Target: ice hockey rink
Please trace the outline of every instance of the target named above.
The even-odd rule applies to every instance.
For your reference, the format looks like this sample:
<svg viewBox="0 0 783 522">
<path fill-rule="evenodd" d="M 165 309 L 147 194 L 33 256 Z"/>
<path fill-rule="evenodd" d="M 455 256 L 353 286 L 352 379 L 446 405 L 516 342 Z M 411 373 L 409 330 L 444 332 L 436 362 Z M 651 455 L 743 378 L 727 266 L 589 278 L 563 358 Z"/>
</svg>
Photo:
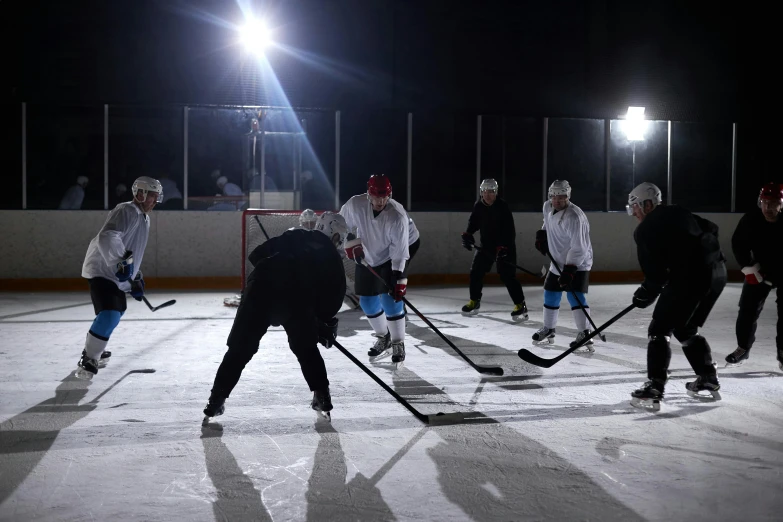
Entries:
<svg viewBox="0 0 783 522">
<path fill-rule="evenodd" d="M 457 311 L 467 301 L 467 288 L 411 287 L 408 299 L 477 364 L 502 366 L 504 377 L 479 375 L 412 313 L 407 330 L 405 367 L 395 372 L 386 364 L 370 365 L 377 375 L 424 414 L 460 412 L 467 414 L 462 424 L 430 427 L 422 423 L 336 349 L 324 350 L 334 405 L 331 424 L 319 419 L 309 406 L 311 396 L 280 327 L 269 332 L 226 405 L 226 414 L 202 428 L 202 415 L 236 310 L 221 305 L 228 292 L 149 292 L 153 305 L 175 297 L 178 304 L 154 313 L 134 300 L 110 341 L 111 361 L 91 382 L 73 379 L 74 371 L 93 313 L 88 293 L 0 294 L 0 441 L 0 520 L 332 520 L 506 521 L 511 520 L 780 520 L 783 504 L 783 377 L 774 358 L 775 302 L 772 294 L 763 313 L 750 360 L 740 368 L 719 370 L 723 401 L 703 402 L 686 396 L 684 385 L 693 375 L 677 343 L 673 341 L 672 374 L 660 413 L 644 412 L 629 406 L 630 392 L 646 380 L 646 329 L 653 309 L 634 310 L 608 330 L 592 355 L 572 354 L 548 370 L 528 365 L 516 356 L 523 346 L 544 357 L 558 356 L 576 336 L 570 310 L 561 311 L 556 345 L 532 347 L 530 337 L 541 324 L 542 288 L 525 286 L 531 320 L 516 324 L 510 321 L 511 305 L 504 287 L 486 287 L 480 315 L 465 318 Z M 729 284 L 703 330 L 722 368 L 724 356 L 735 348 L 734 323 L 741 286 Z M 601 324 L 630 303 L 633 285 L 592 285 L 588 296 L 596 323 Z M 358 310 L 341 312 L 339 341 L 363 362 L 373 341 L 367 321 Z"/>
</svg>

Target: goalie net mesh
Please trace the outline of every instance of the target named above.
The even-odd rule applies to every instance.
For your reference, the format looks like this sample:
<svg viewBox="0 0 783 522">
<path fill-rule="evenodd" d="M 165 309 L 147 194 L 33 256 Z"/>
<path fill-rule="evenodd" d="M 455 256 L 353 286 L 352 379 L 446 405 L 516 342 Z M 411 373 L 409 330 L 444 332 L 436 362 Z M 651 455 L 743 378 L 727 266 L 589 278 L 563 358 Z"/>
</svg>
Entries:
<svg viewBox="0 0 783 522">
<path fill-rule="evenodd" d="M 253 269 L 252 264 L 248 261 L 248 257 L 251 252 L 270 238 L 278 236 L 290 228 L 299 227 L 299 217 L 302 211 L 296 210 L 270 210 L 248 209 L 243 212 L 242 223 L 243 228 L 242 237 L 242 290 L 244 290 L 246 281 Z M 348 284 L 350 288 L 354 279 L 355 263 L 343 256 L 343 263 Z M 316 215 L 321 215 L 324 211 L 316 211 Z"/>
</svg>

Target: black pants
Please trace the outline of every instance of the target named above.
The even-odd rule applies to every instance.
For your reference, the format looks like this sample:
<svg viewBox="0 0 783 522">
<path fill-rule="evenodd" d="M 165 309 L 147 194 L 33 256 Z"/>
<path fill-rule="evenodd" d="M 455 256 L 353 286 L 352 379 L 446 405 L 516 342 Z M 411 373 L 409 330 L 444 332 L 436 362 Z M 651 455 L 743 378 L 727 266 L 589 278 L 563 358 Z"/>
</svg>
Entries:
<svg viewBox="0 0 783 522">
<path fill-rule="evenodd" d="M 484 275 L 490 271 L 495 260 L 495 249 L 483 249 L 475 251 L 470 273 L 470 299 L 476 301 L 480 300 L 482 296 L 483 284 Z M 509 254 L 506 258 L 507 262 L 501 261 L 497 262 L 497 272 L 500 276 L 501 280 L 505 285 L 514 304 L 522 304 L 525 300 L 521 284 L 516 278 L 516 251 L 513 245 L 509 249 Z"/>
<path fill-rule="evenodd" d="M 124 313 L 127 308 L 126 293 L 119 289 L 115 282 L 101 277 L 88 279 L 91 298 L 96 316 L 102 311 L 117 311 Z"/>
<path fill-rule="evenodd" d="M 354 277 L 355 278 L 354 291 L 357 296 L 365 296 L 369 297 L 389 293 L 388 288 L 391 288 L 392 265 L 391 259 L 373 268 L 384 281 L 379 281 L 377 277 L 370 272 L 364 265 L 356 265 Z M 409 258 L 406 263 L 402 274 L 407 277 L 410 265 L 416 253 L 420 246 L 420 239 L 417 239 L 413 244 L 409 245 Z M 385 280 L 386 286 L 383 284 Z"/>
<path fill-rule="evenodd" d="M 692 276 L 688 282 L 671 282 L 664 287 L 653 312 L 653 318 L 648 329 L 649 340 L 647 357 L 649 378 L 666 381 L 668 377 L 668 369 L 671 357 L 669 338 L 673 335 L 681 343 L 686 357 L 697 375 L 715 375 L 710 347 L 705 338 L 698 334 L 698 328 L 704 325 L 727 282 L 725 263 L 721 261 Z"/>
<path fill-rule="evenodd" d="M 757 321 L 763 309 L 765 301 L 770 292 L 776 288 L 777 297 L 776 301 L 778 314 L 776 344 L 778 351 L 783 351 L 783 308 L 783 298 L 780 287 L 770 286 L 765 283 L 753 285 L 744 282 L 739 303 L 739 312 L 736 323 L 736 334 L 738 346 L 746 350 L 750 350 L 755 342 L 755 334 L 757 327 Z"/>
<path fill-rule="evenodd" d="M 228 349 L 218 369 L 212 389 L 213 397 L 227 398 L 239 380 L 243 370 L 258 350 L 260 341 L 271 325 L 282 325 L 288 336 L 289 347 L 298 359 L 302 373 L 311 391 L 323 389 L 329 385 L 325 365 L 318 347 L 318 321 L 313 310 L 304 303 L 296 304 L 283 293 L 271 290 L 268 282 L 251 278 L 247 284 L 230 333 L 227 342 Z"/>
</svg>

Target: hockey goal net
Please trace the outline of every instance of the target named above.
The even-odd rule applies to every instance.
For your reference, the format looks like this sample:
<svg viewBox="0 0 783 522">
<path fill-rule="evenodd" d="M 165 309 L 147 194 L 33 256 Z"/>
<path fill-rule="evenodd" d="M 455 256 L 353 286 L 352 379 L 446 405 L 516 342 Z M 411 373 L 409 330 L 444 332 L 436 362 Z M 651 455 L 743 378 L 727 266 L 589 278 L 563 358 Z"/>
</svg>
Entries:
<svg viewBox="0 0 783 522">
<path fill-rule="evenodd" d="M 299 217 L 302 211 L 298 210 L 270 210 L 248 209 L 243 212 L 242 219 L 242 252 L 241 283 L 243 292 L 248 277 L 254 268 L 247 258 L 251 252 L 269 239 L 280 235 L 287 230 L 291 228 L 299 227 Z M 343 256 L 343 261 L 348 289 L 352 294 L 355 267 L 355 263 Z M 224 302 L 229 306 L 238 304 L 238 299 L 235 300 L 235 304 L 229 302 L 230 298 Z M 321 215 L 324 211 L 315 211 L 317 215 Z"/>
</svg>

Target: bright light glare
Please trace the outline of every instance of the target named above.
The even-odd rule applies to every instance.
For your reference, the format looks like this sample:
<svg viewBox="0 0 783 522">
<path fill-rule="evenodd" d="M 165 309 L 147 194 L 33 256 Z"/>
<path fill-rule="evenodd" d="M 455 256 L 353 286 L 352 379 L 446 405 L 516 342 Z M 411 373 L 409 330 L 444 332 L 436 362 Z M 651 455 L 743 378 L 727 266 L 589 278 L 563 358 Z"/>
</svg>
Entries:
<svg viewBox="0 0 783 522">
<path fill-rule="evenodd" d="M 240 31 L 241 39 L 247 50 L 258 55 L 262 55 L 267 47 L 271 42 L 270 37 L 270 32 L 262 20 L 249 20 L 245 26 Z"/>
<path fill-rule="evenodd" d="M 628 141 L 642 141 L 645 139 L 644 135 L 647 128 L 647 122 L 644 117 L 645 107 L 629 107 L 624 122 L 624 128 Z"/>
</svg>

